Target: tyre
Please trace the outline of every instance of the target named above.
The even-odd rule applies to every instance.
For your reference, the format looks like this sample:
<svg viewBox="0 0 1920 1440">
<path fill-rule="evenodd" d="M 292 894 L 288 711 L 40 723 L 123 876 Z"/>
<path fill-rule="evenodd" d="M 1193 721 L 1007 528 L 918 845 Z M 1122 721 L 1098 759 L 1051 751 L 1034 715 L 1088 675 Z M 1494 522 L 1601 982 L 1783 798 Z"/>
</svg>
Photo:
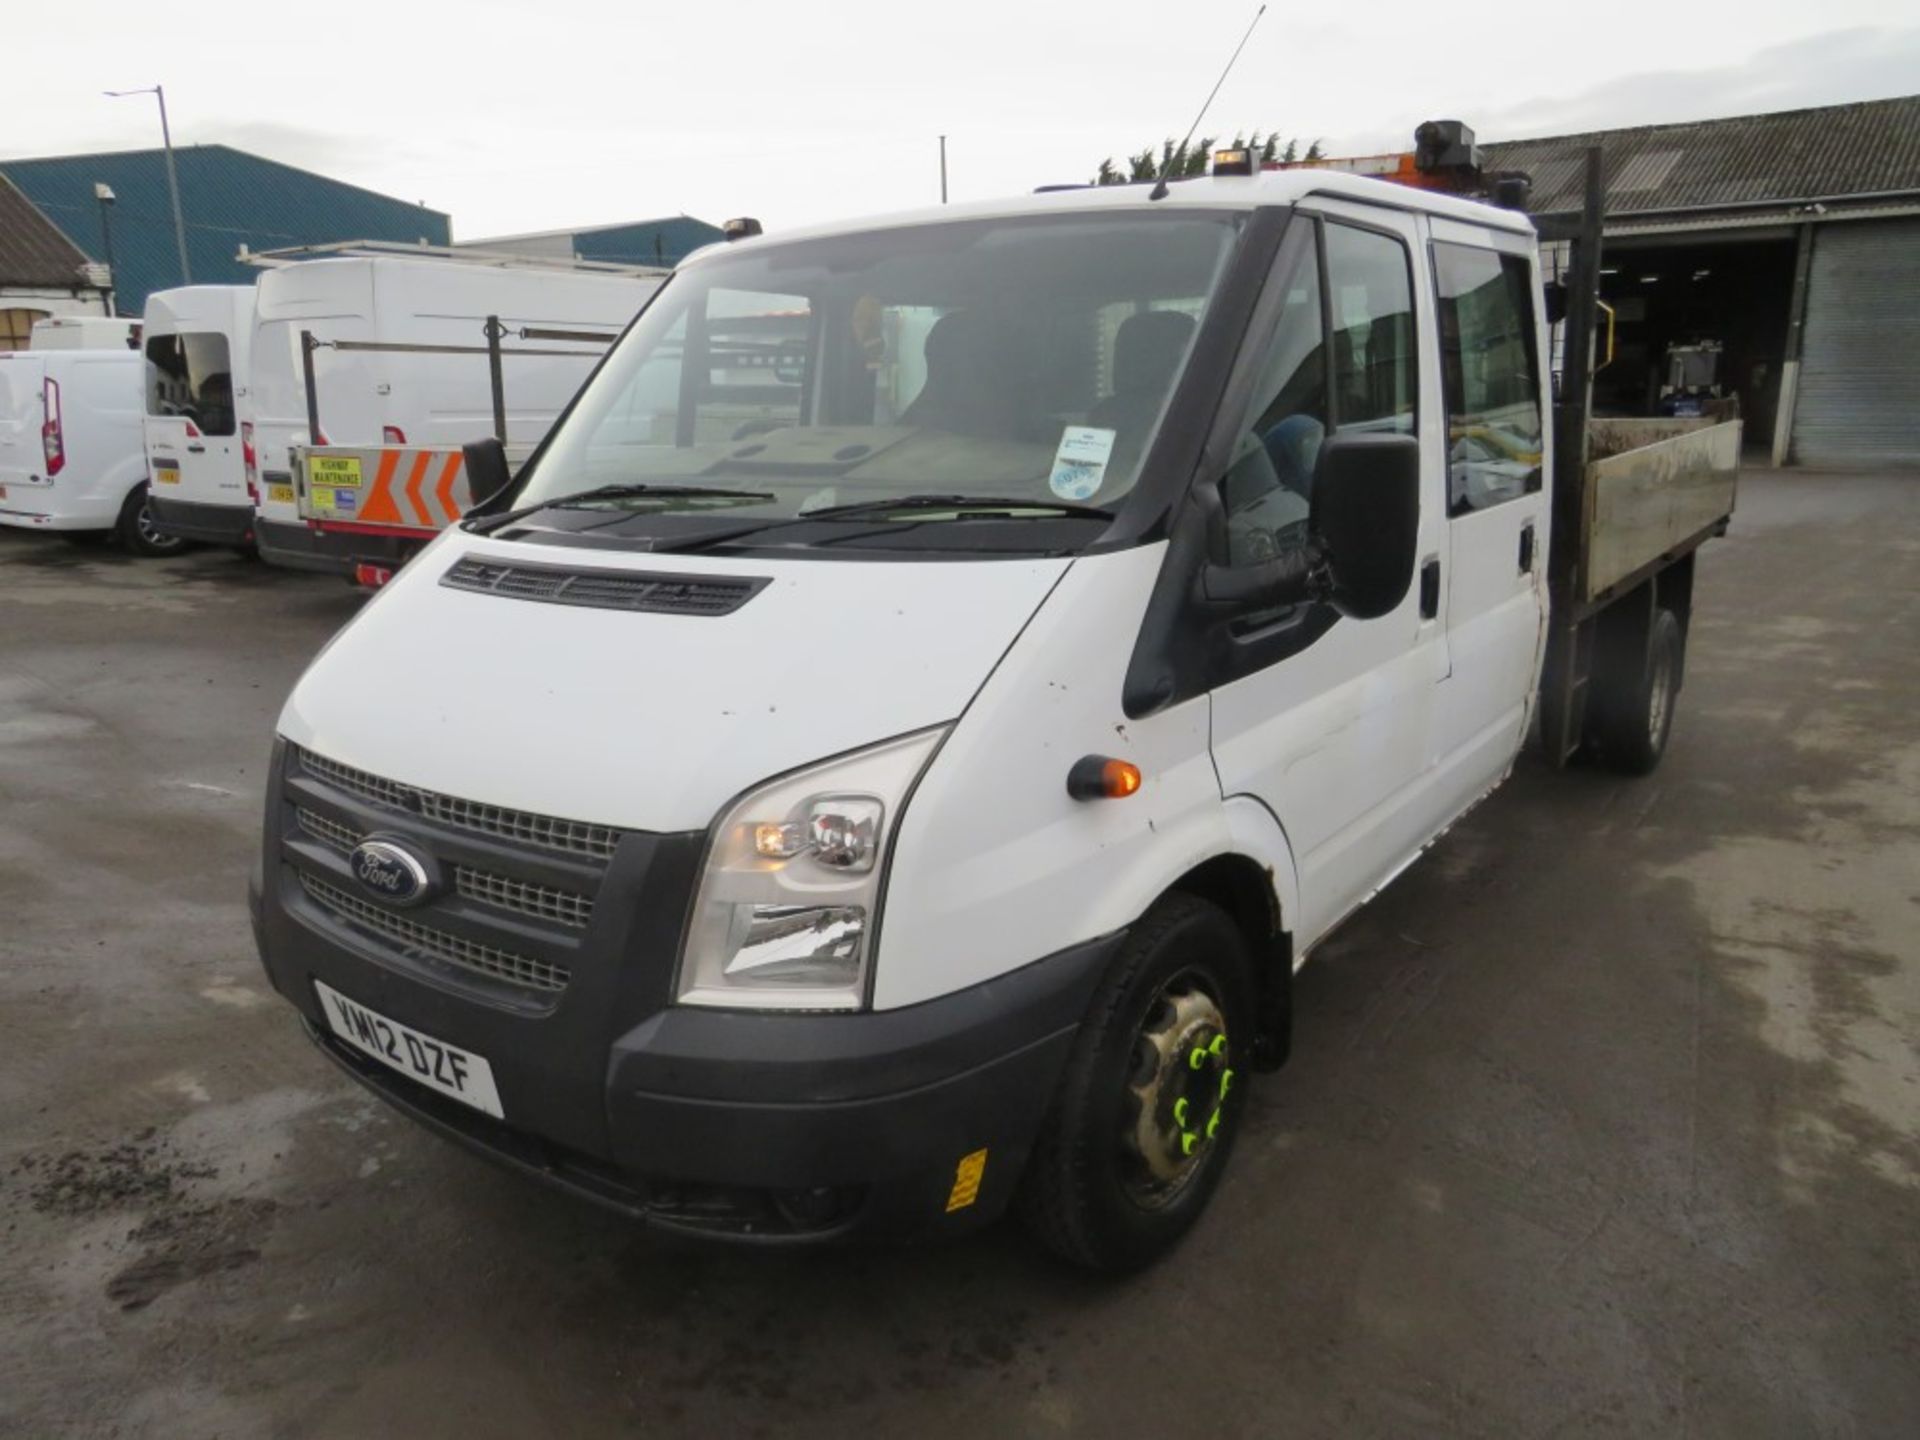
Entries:
<svg viewBox="0 0 1920 1440">
<path fill-rule="evenodd" d="M 1133 931 L 1093 998 L 1024 1175 L 1017 1204 L 1024 1222 L 1041 1243 L 1060 1257 L 1093 1271 L 1118 1274 L 1141 1267 L 1168 1251 L 1196 1221 L 1218 1184 L 1230 1157 L 1256 1025 L 1253 977 L 1243 937 L 1224 911 L 1202 899 L 1176 893 L 1159 902 Z"/>
<path fill-rule="evenodd" d="M 186 548 L 189 542 L 163 533 L 156 528 L 148 501 L 148 485 L 144 482 L 131 491 L 124 502 L 114 531 L 115 539 L 130 553 L 141 556 L 154 557 L 178 554 Z"/>
<path fill-rule="evenodd" d="M 1590 721 L 1592 738 L 1608 766 L 1624 774 L 1645 775 L 1657 768 L 1669 740 L 1682 674 L 1684 639 L 1680 623 L 1672 611 L 1661 609 L 1655 613 L 1642 664 L 1637 673 L 1601 676 Z"/>
</svg>

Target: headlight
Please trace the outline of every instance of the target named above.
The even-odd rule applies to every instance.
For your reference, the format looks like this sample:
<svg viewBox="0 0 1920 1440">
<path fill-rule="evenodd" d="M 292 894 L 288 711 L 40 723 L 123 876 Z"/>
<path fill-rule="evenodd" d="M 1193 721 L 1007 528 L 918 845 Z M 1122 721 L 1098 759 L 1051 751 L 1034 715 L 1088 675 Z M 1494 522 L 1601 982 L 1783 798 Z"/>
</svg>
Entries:
<svg viewBox="0 0 1920 1440">
<path fill-rule="evenodd" d="M 729 1007 L 848 1010 L 862 1006 L 884 859 L 905 798 L 945 733 L 944 728 L 919 733 L 783 777 L 743 796 L 725 811 L 714 826 L 680 964 L 677 991 L 681 1003 Z"/>
</svg>

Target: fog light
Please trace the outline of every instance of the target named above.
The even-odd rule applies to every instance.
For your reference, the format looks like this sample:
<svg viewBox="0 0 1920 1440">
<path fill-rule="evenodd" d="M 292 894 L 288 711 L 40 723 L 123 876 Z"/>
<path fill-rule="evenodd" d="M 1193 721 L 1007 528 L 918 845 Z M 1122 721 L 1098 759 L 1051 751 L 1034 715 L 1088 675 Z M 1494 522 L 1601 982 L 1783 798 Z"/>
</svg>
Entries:
<svg viewBox="0 0 1920 1440">
<path fill-rule="evenodd" d="M 867 910 L 857 906 L 817 907 L 758 904 L 735 905 L 729 958 L 723 972 L 729 979 L 750 976 L 756 984 L 816 985 L 850 983 L 858 977 Z"/>
</svg>

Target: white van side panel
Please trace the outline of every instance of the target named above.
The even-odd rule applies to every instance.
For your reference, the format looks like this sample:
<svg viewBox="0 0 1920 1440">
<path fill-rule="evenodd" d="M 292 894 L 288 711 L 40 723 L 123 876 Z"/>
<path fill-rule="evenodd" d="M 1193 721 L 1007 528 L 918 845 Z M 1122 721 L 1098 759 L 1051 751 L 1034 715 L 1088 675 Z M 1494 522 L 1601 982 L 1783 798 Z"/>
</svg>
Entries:
<svg viewBox="0 0 1920 1440">
<path fill-rule="evenodd" d="M 1076 559 L 943 745 L 907 808 L 896 843 L 878 942 L 874 1008 L 898 1008 L 971 986 L 1128 924 L 1160 893 L 1191 868 L 1235 847 L 1209 751 L 1209 699 L 1203 695 L 1135 721 L 1122 710 L 1122 686 L 1142 617 L 1167 549 L 1161 544 Z M 1065 780 L 1073 762 L 1090 753 L 1129 760 L 1143 771 L 1142 790 L 1127 799 L 1080 801 L 1068 797 Z"/>
</svg>

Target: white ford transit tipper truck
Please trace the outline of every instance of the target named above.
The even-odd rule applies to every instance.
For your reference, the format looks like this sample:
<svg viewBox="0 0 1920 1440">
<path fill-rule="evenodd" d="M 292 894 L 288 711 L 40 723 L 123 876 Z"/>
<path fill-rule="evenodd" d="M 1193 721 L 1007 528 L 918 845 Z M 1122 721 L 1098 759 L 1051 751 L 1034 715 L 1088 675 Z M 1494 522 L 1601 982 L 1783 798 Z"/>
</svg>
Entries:
<svg viewBox="0 0 1920 1440">
<path fill-rule="evenodd" d="M 662 288 L 503 496 L 441 533 L 312 663 L 282 712 L 252 904 L 265 969 L 329 1058 L 442 1134 L 564 1188 L 680 1231 L 785 1242 L 966 1230 L 1016 1204 L 1052 1248 L 1085 1266 L 1122 1270 L 1162 1252 L 1195 1220 L 1226 1168 L 1249 1077 L 1286 1056 L 1291 976 L 1317 943 L 1505 778 L 1541 710 L 1543 654 L 1565 644 L 1587 743 L 1631 770 L 1659 758 L 1679 684 L 1690 555 L 1732 508 L 1717 434 L 1655 468 L 1716 502 L 1692 513 L 1668 490 L 1591 505 L 1599 468 L 1556 466 L 1537 230 L 1522 213 L 1343 173 L 1217 174 L 1166 188 L 1088 188 L 741 241 L 700 252 Z M 1583 405 L 1592 287 L 1568 319 L 1570 408 Z M 1586 588 L 1601 543 L 1642 546 L 1634 565 Z"/>
<path fill-rule="evenodd" d="M 137 555 L 171 554 L 185 543 L 158 530 L 147 505 L 148 479 L 141 429 L 141 355 L 128 348 L 85 350 L 55 348 L 0 354 L 0 524 L 80 538 L 110 533 Z"/>
<path fill-rule="evenodd" d="M 419 544 L 418 533 L 402 533 L 378 507 L 372 523 L 350 516 L 315 525 L 303 516 L 295 482 L 299 453 L 310 447 L 388 447 L 412 460 L 495 432 L 485 331 L 490 316 L 509 328 L 594 329 L 609 339 L 619 333 L 652 294 L 664 271 L 355 242 L 246 256 L 261 266 L 252 354 L 259 472 L 255 532 L 261 557 L 276 565 L 350 575 L 359 559 L 397 564 Z M 508 436 L 532 448 L 605 353 L 605 339 L 590 348 L 571 341 L 518 341 L 501 364 Z M 377 463 L 354 468 L 352 492 L 372 491 L 381 474 Z M 432 504 L 437 467 L 420 475 L 414 498 Z M 387 504 L 407 506 L 408 468 Z"/>
<path fill-rule="evenodd" d="M 243 548 L 252 542 L 254 505 L 248 487 L 256 476 L 249 364 L 256 292 L 253 286 L 203 285 L 156 292 L 149 296 L 144 310 L 145 404 L 144 436 L 152 488 L 149 504 L 159 530 L 182 539 Z"/>
</svg>

